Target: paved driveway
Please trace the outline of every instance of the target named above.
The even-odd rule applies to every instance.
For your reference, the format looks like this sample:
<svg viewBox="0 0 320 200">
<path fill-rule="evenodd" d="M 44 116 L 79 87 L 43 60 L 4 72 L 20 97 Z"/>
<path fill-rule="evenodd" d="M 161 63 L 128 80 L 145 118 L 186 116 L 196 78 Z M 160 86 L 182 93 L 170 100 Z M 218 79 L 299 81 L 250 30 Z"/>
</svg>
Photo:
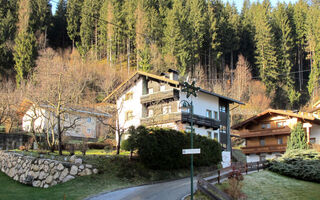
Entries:
<svg viewBox="0 0 320 200">
<path fill-rule="evenodd" d="M 181 179 L 167 182 L 166 182 L 149 185 L 140 186 L 119 190 L 102 194 L 90 198 L 87 200 L 179 200 L 186 195 L 190 193 L 190 178 Z M 196 190 L 196 177 L 194 177 L 194 190 Z"/>
</svg>

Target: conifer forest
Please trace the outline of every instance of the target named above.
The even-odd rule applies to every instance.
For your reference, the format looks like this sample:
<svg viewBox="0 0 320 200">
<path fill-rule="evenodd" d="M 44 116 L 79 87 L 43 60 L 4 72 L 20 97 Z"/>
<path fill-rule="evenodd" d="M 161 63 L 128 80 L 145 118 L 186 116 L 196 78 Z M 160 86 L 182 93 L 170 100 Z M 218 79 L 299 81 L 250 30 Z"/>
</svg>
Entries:
<svg viewBox="0 0 320 200">
<path fill-rule="evenodd" d="M 245 102 L 247 109 L 257 111 L 269 107 L 283 109 L 301 109 L 310 105 L 320 98 L 319 78 L 320 74 L 320 0 L 299 0 L 295 3 L 278 3 L 272 6 L 269 0 L 257 1 L 244 0 L 242 9 L 238 11 L 235 5 L 216 0 L 16 0 L 0 0 L 0 66 L 2 83 L 10 81 L 14 83 L 14 88 L 27 88 L 28 83 L 34 86 L 40 85 L 44 71 L 41 67 L 48 65 L 52 68 L 59 65 L 81 65 L 80 71 L 85 70 L 87 74 L 94 74 L 87 82 L 85 91 L 98 102 L 120 83 L 137 70 L 158 74 L 171 68 L 179 71 L 182 77 L 196 78 L 198 86 Z M 58 7 L 52 12 L 53 3 Z M 78 71 L 73 71 L 76 79 Z"/>
</svg>

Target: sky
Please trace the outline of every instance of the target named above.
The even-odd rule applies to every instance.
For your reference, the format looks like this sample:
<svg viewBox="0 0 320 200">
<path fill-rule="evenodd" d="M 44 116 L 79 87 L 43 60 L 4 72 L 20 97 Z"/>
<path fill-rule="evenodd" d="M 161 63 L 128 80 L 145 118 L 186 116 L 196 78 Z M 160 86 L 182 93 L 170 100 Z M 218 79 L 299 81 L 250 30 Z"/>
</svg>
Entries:
<svg viewBox="0 0 320 200">
<path fill-rule="evenodd" d="M 232 3 L 234 2 L 238 10 L 238 12 L 241 12 L 242 7 L 243 3 L 243 0 L 221 0 L 225 3 L 227 2 Z M 282 2 L 289 3 L 289 2 L 294 3 L 298 1 L 299 0 L 270 0 L 273 7 L 274 5 L 275 7 L 278 2 Z M 51 0 L 52 8 L 52 12 L 55 13 L 56 7 L 57 6 L 55 2 L 58 1 L 56 0 L 54 2 L 52 1 Z M 251 0 L 251 2 L 255 2 L 258 1 L 262 2 L 264 0 Z"/>
<path fill-rule="evenodd" d="M 232 3 L 234 2 L 237 8 L 238 12 L 241 12 L 242 7 L 243 3 L 244 0 L 221 0 L 225 3 L 230 2 L 228 3 Z M 270 0 L 270 1 L 272 5 L 272 6 L 276 6 L 278 2 L 293 3 L 297 2 L 299 0 Z M 249 2 L 253 3 L 251 2 L 258 2 L 258 1 L 262 2 L 264 0 L 252 0 Z"/>
</svg>

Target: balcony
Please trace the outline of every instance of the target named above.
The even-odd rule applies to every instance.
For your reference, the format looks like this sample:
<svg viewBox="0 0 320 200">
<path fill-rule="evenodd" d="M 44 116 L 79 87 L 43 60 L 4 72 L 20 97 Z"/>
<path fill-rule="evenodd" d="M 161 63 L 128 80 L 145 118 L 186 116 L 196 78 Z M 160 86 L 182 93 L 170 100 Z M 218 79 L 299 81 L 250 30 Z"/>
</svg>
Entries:
<svg viewBox="0 0 320 200">
<path fill-rule="evenodd" d="M 246 147 L 242 147 L 241 149 L 244 154 L 249 154 L 264 153 L 281 152 L 285 152 L 286 150 L 286 144 L 282 144 L 284 145 L 274 145 L 258 146 Z"/>
<path fill-rule="evenodd" d="M 151 126 L 159 124 L 171 123 L 173 122 L 180 121 L 181 119 L 181 113 L 179 112 L 174 112 L 176 113 L 172 113 L 157 115 L 157 116 L 141 118 L 141 124 L 147 126 Z"/>
<path fill-rule="evenodd" d="M 257 137 L 266 136 L 284 135 L 289 135 L 291 131 L 292 130 L 288 127 L 287 126 L 283 127 L 270 129 L 250 130 L 240 132 L 240 137 L 243 138 Z"/>
<path fill-rule="evenodd" d="M 193 122 L 194 124 L 199 126 L 200 127 L 213 128 L 214 130 L 218 129 L 220 125 L 220 121 L 210 118 L 207 117 L 194 114 L 193 115 Z M 184 112 L 182 112 L 182 123 L 190 123 L 191 121 L 191 117 L 190 113 Z"/>
<path fill-rule="evenodd" d="M 179 90 L 175 89 L 171 89 L 171 90 L 162 91 L 151 94 L 143 95 L 141 96 L 141 100 L 140 100 L 142 104 L 150 103 L 155 102 L 159 102 L 163 100 L 170 99 L 179 99 Z"/>
</svg>

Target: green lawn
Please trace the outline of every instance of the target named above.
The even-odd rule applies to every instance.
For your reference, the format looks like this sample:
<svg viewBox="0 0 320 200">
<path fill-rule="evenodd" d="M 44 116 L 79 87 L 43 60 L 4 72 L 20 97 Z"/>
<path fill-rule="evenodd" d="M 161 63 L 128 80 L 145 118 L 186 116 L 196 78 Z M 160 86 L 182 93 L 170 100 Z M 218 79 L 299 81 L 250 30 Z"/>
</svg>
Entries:
<svg viewBox="0 0 320 200">
<path fill-rule="evenodd" d="M 93 156 L 84 156 L 84 162 L 92 164 L 98 168 L 101 173 L 96 175 L 79 177 L 68 182 L 51 187 L 47 189 L 39 188 L 33 188 L 33 187 L 21 184 L 13 180 L 0 171 L 0 200 L 61 200 L 65 199 L 70 200 L 83 199 L 87 197 L 101 192 L 138 185 L 149 183 L 156 181 L 177 178 L 185 177 L 189 175 L 189 169 L 173 170 L 149 170 L 140 163 L 136 161 L 130 161 L 127 156 L 111 156 L 107 158 L 105 156 L 101 157 Z M 195 173 L 210 170 L 210 166 L 207 170 L 206 168 L 195 169 Z"/>
<path fill-rule="evenodd" d="M 244 185 L 242 189 L 248 199 L 257 200 L 271 200 L 275 199 L 288 200 L 316 200 L 320 199 L 320 184 L 316 183 L 299 180 L 280 175 L 266 170 L 264 171 L 258 172 L 247 175 L 244 176 Z M 221 186 L 224 187 L 226 182 Z"/>
</svg>

